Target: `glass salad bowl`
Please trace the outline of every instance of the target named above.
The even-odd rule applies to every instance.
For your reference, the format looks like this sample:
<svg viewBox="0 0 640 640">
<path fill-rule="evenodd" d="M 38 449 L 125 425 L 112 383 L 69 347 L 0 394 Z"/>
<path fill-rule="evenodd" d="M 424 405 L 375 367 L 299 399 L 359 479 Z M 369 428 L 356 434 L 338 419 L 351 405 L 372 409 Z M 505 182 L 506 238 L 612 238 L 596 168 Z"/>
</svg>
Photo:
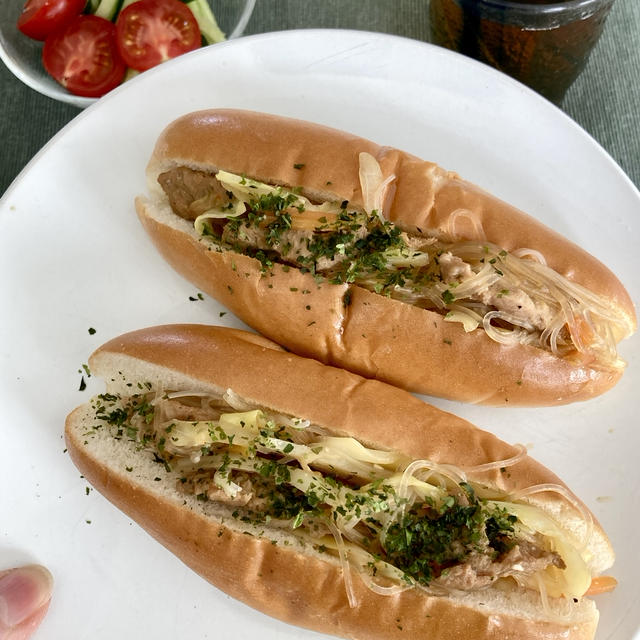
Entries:
<svg viewBox="0 0 640 640">
<path fill-rule="evenodd" d="M 18 30 L 17 22 L 25 2 L 21 0 L 3 0 L 0 4 L 0 57 L 12 73 L 25 84 L 42 94 L 57 100 L 83 108 L 88 106 L 99 99 L 74 95 L 59 84 L 45 71 L 42 61 L 42 53 L 43 43 L 29 38 Z M 206 0 L 212 10 L 220 29 L 227 39 L 236 38 L 242 34 L 252 14 L 256 0 Z M 98 0 L 88 0 L 88 4 L 96 2 Z"/>
</svg>

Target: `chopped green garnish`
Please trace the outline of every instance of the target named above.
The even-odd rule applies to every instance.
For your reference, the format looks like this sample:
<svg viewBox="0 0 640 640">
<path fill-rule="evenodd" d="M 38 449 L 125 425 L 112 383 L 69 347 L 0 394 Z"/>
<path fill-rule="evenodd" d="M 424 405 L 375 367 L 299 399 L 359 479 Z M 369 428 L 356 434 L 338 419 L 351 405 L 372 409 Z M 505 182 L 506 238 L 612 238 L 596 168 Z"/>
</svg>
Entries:
<svg viewBox="0 0 640 640">
<path fill-rule="evenodd" d="M 444 303 L 448 305 L 453 303 L 456 299 L 456 298 L 453 294 L 449 289 L 446 289 L 442 294 L 442 298 L 444 302 Z"/>
</svg>

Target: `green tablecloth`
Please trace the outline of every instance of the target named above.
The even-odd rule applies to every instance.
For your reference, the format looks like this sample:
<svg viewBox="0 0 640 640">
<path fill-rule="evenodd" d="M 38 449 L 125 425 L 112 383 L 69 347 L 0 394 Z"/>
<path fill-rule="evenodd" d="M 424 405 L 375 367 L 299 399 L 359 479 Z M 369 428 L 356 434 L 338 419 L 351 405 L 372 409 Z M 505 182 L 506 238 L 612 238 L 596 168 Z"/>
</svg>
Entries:
<svg viewBox="0 0 640 640">
<path fill-rule="evenodd" d="M 640 186 L 640 0 L 617 0 L 609 17 L 603 34 L 585 70 L 567 94 L 562 108 L 603 146 L 637 186 Z M 258 0 L 246 34 L 301 28 L 348 28 L 384 32 L 421 40 L 429 40 L 427 0 Z M 24 166 L 49 139 L 78 113 L 78 109 L 43 96 L 25 86 L 0 63 L 0 138 L 2 146 L 0 157 L 0 194 L 2 194 Z M 6 2 L 22 2 L 22 0 L 2 0 Z"/>
</svg>

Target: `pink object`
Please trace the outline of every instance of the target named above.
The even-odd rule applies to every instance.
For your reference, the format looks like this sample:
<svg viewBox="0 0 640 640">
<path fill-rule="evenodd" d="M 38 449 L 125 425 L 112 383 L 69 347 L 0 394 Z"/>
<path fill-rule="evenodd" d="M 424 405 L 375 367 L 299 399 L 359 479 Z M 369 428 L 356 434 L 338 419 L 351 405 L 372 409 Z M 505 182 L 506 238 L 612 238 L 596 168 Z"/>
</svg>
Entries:
<svg viewBox="0 0 640 640">
<path fill-rule="evenodd" d="M 39 625 L 46 613 L 50 602 L 53 584 L 53 578 L 47 569 L 37 564 L 0 572 L 0 640 L 24 640 L 30 637 Z"/>
</svg>

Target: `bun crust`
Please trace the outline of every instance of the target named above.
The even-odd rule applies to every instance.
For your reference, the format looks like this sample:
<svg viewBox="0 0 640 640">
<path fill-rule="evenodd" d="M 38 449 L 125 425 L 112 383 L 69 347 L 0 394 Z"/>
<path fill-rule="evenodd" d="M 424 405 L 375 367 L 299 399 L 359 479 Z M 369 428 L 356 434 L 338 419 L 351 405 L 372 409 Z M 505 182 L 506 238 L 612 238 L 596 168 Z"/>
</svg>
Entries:
<svg viewBox="0 0 640 640">
<path fill-rule="evenodd" d="M 193 231 L 193 227 L 174 214 L 156 179 L 159 174 L 180 165 L 212 172 L 220 168 L 272 184 L 302 188 L 304 195 L 322 200 L 347 200 L 354 206 L 364 205 L 358 174 L 360 151 L 375 156 L 385 177 L 394 173 L 394 194 L 385 215 L 409 232 L 446 235 L 452 213 L 462 208 L 471 210 L 490 241 L 508 250 L 525 247 L 543 252 L 551 268 L 608 299 L 631 333 L 636 327 L 635 311 L 625 288 L 601 262 L 536 220 L 434 164 L 344 132 L 311 123 L 260 113 L 223 109 L 191 113 L 170 124 L 160 136 L 146 171 L 151 199 L 137 198 L 136 206 L 141 222 L 164 257 L 184 277 L 228 307 L 247 324 L 294 352 L 414 391 L 461 401 L 492 405 L 539 406 L 563 404 L 589 399 L 610 389 L 619 379 L 623 371 L 569 362 L 541 349 L 524 345 L 501 346 L 479 330 L 466 333 L 458 323 L 444 322 L 442 315 L 369 292 L 355 285 L 317 285 L 313 277 L 292 268 L 287 271 L 277 266 L 265 277 L 260 262 L 234 252 L 217 253 Z M 477 232 L 471 228 L 459 232 L 473 240 Z"/>
<path fill-rule="evenodd" d="M 386 597 L 371 593 L 354 573 L 353 582 L 359 607 L 349 608 L 339 562 L 297 545 L 274 544 L 268 535 L 249 535 L 239 529 L 238 521 L 221 516 L 215 509 L 175 490 L 176 478 L 155 462 L 141 463 L 134 444 L 118 443 L 99 429 L 94 437 L 86 437 L 95 415 L 87 404 L 67 416 L 65 436 L 72 459 L 89 482 L 200 575 L 229 594 L 270 615 L 301 626 L 350 638 L 372 639 L 411 638 L 494 638 L 592 638 L 599 618 L 593 602 L 583 599 L 564 623 L 542 613 L 538 597 L 531 592 L 504 592 L 493 589 L 462 596 L 432 597 L 414 589 Z M 514 456 L 516 449 L 461 419 L 441 411 L 396 388 L 290 354 L 264 338 L 240 331 L 193 325 L 175 325 L 133 332 L 106 343 L 89 360 L 91 371 L 107 380 L 108 393 L 127 393 L 127 380 L 144 380 L 167 388 L 220 391 L 230 388 L 247 401 L 319 423 L 338 435 L 349 434 L 366 443 L 465 468 Z M 475 480 L 511 491 L 538 483 L 561 483 L 556 476 L 526 455 L 504 475 L 497 470 L 469 476 Z M 591 546 L 595 572 L 608 567 L 614 559 L 607 538 L 596 523 Z M 536 500 L 564 523 L 578 519 L 566 503 L 549 494 L 539 494 Z"/>
</svg>

